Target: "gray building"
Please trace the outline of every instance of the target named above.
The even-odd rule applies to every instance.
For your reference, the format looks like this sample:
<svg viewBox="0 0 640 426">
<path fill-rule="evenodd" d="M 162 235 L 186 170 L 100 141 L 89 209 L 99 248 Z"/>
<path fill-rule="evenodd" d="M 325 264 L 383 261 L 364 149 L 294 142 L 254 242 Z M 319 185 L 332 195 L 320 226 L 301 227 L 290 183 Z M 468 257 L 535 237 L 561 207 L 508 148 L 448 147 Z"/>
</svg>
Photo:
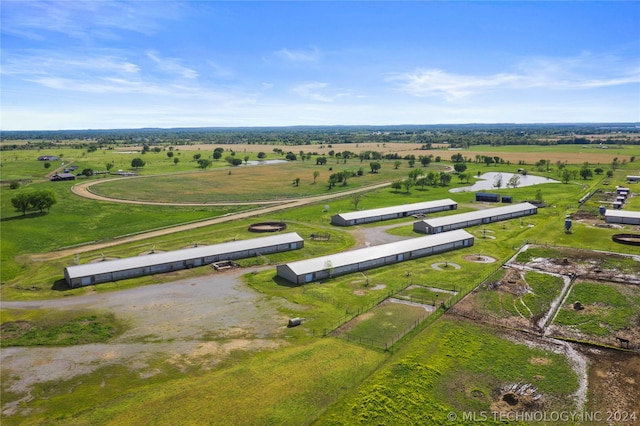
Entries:
<svg viewBox="0 0 640 426">
<path fill-rule="evenodd" d="M 331 219 L 332 224 L 340 226 L 349 226 L 406 217 L 416 214 L 425 214 L 442 211 L 457 209 L 457 203 L 450 199 L 443 199 L 432 201 L 424 202 L 374 209 L 336 214 Z"/>
<path fill-rule="evenodd" d="M 329 255 L 285 264 L 277 266 L 277 275 L 293 283 L 301 284 L 393 264 L 474 245 L 474 237 L 463 229 L 451 232 L 439 235 L 432 235 L 405 240 L 392 243 Z"/>
<path fill-rule="evenodd" d="M 278 235 L 197 247 L 133 257 L 64 267 L 65 280 L 71 288 L 83 286 L 178 270 L 205 265 L 224 260 L 232 260 L 298 249 L 304 247 L 304 241 L 296 232 Z"/>
<path fill-rule="evenodd" d="M 614 223 L 636 225 L 640 225 L 640 212 L 634 211 L 612 210 L 607 209 L 604 214 L 605 218 L 605 222 L 610 223 Z"/>
<path fill-rule="evenodd" d="M 537 207 L 532 204 L 526 202 L 511 205 L 446 216 L 415 222 L 413 228 L 415 232 L 430 234 L 435 234 L 448 231 L 515 218 L 530 215 L 537 214 Z"/>
</svg>

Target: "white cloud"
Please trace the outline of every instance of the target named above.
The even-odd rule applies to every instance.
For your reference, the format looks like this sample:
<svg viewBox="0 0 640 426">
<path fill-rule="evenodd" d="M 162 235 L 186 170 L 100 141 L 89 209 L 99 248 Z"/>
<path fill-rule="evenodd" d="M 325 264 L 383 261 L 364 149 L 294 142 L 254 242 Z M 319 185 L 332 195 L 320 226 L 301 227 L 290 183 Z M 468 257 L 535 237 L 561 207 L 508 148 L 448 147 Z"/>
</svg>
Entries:
<svg viewBox="0 0 640 426">
<path fill-rule="evenodd" d="M 560 59 L 538 58 L 531 58 L 519 64 L 514 71 L 484 75 L 462 74 L 453 73 L 438 69 L 420 69 L 410 72 L 390 74 L 385 80 L 389 82 L 395 82 L 402 91 L 417 97 L 441 97 L 448 101 L 454 101 L 484 93 L 511 90 L 522 90 L 542 88 L 556 90 L 570 90 L 591 89 L 640 83 L 640 67 L 636 64 L 620 64 L 613 58 L 609 58 L 605 61 L 585 54 L 577 57 Z"/>
<path fill-rule="evenodd" d="M 198 77 L 198 72 L 185 66 L 181 65 L 179 60 L 175 58 L 160 58 L 158 54 L 154 52 L 147 52 L 147 57 L 151 59 L 154 63 L 155 62 L 159 70 L 170 73 L 179 75 L 185 78 L 190 79 L 194 79 Z"/>
<path fill-rule="evenodd" d="M 292 50 L 284 48 L 274 53 L 276 56 L 287 61 L 298 63 L 312 62 L 316 62 L 320 60 L 321 56 L 320 51 L 316 48 L 309 50 Z"/>
<path fill-rule="evenodd" d="M 328 103 L 349 95 L 351 93 L 346 90 L 340 91 L 330 90 L 330 84 L 325 82 L 308 82 L 306 83 L 299 84 L 291 88 L 291 91 L 301 97 L 309 100 Z"/>
</svg>

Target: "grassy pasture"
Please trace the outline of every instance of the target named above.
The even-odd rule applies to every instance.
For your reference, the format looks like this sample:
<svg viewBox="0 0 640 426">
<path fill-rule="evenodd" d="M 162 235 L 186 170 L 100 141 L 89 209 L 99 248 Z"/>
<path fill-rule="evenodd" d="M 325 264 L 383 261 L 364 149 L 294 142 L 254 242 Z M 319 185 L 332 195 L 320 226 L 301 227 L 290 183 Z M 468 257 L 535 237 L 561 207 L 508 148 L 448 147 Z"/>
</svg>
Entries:
<svg viewBox="0 0 640 426">
<path fill-rule="evenodd" d="M 78 377 L 68 381 L 38 385 L 34 392 L 35 400 L 24 404 L 34 410 L 23 417 L 3 418 L 3 425 L 18 424 L 47 425 L 54 421 L 76 425 L 173 424 L 309 424 L 347 389 L 356 386 L 387 358 L 385 354 L 342 342 L 338 339 L 327 338 L 314 340 L 304 344 L 286 347 L 276 352 L 266 351 L 249 357 L 238 354 L 220 368 L 205 372 L 195 367 L 195 371 L 179 372 L 161 359 L 151 362 L 161 372 L 144 380 L 134 372 L 123 367 L 103 368 L 90 375 Z"/>
<path fill-rule="evenodd" d="M 637 327 L 640 316 L 640 290 L 635 286 L 610 283 L 576 282 L 567 298 L 567 303 L 561 308 L 555 320 L 554 324 L 574 329 L 584 334 L 597 337 L 608 336 L 625 329 Z M 584 310 L 577 310 L 573 308 L 573 303 L 578 301 L 584 306 Z"/>
<path fill-rule="evenodd" d="M 134 181 L 126 180 L 108 181 L 92 186 L 92 192 L 109 197 L 143 201 L 153 201 L 183 203 L 188 202 L 225 202 L 273 200 L 295 198 L 337 192 L 343 189 L 351 189 L 406 177 L 409 170 L 406 166 L 395 170 L 392 164 L 385 163 L 379 173 L 371 173 L 368 162 L 361 163 L 355 159 L 346 164 L 332 164 L 317 166 L 302 162 L 256 166 L 238 167 L 231 169 L 222 169 L 181 175 L 178 179 L 172 175 L 151 177 Z M 339 183 L 329 192 L 327 183 L 328 179 L 331 174 L 343 171 L 357 172 L 362 167 L 363 175 L 349 178 L 346 185 Z M 313 171 L 318 171 L 320 174 L 314 184 Z M 296 186 L 293 181 L 300 178 L 300 183 Z"/>
<path fill-rule="evenodd" d="M 14 310 L 1 310 L 0 315 L 2 326 L 2 335 L 0 341 L 2 347 L 17 346 L 45 346 L 76 345 L 92 343 L 105 342 L 120 334 L 124 331 L 125 325 L 110 313 L 71 311 L 73 312 L 41 310 L 36 311 Z"/>
<path fill-rule="evenodd" d="M 318 420 L 317 424 L 468 424 L 462 417 L 462 411 L 491 411 L 490 406 L 501 386 L 511 383 L 531 383 L 543 393 L 554 409 L 572 409 L 572 403 L 565 397 L 577 389 L 577 381 L 566 359 L 553 353 L 511 342 L 500 337 L 495 330 L 468 322 L 455 320 L 444 316 L 417 336 L 361 385 L 328 409 Z M 457 421 L 447 417 L 452 410 L 458 414 Z M 533 359 L 545 359 L 545 363 L 541 365 L 534 363 Z"/>
</svg>

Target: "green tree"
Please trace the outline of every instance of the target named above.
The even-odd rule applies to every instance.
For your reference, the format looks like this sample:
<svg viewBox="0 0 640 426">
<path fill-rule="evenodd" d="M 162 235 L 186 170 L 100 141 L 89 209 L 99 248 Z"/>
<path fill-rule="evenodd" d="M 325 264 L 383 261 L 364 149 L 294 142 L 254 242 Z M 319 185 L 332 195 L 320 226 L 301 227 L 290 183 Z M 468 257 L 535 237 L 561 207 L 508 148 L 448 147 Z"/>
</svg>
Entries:
<svg viewBox="0 0 640 426">
<path fill-rule="evenodd" d="M 208 168 L 211 164 L 211 161 L 208 159 L 199 159 L 198 162 L 198 167 L 204 170 Z"/>
<path fill-rule="evenodd" d="M 11 198 L 11 202 L 14 208 L 18 211 L 22 212 L 24 216 L 28 210 L 30 206 L 30 198 L 28 194 L 23 192 L 24 193 L 19 193 L 15 195 L 15 196 Z"/>
<path fill-rule="evenodd" d="M 196 161 L 197 161 L 201 158 L 201 154 L 199 153 L 193 155 L 193 160 Z"/>
<path fill-rule="evenodd" d="M 174 157 L 173 161 L 175 166 L 176 165 L 179 163 L 180 159 L 178 157 Z"/>
<path fill-rule="evenodd" d="M 89 177 L 94 175 L 94 173 L 93 169 L 89 168 L 84 168 L 86 169 L 83 169 L 81 173 L 82 173 L 83 176 Z"/>
<path fill-rule="evenodd" d="M 451 180 L 451 176 L 450 174 L 445 172 L 441 172 L 440 175 L 440 181 L 442 186 L 448 186 Z"/>
<path fill-rule="evenodd" d="M 45 209 L 49 211 L 51 206 L 57 203 L 54 191 L 48 190 L 40 190 L 30 194 L 30 204 L 33 208 L 43 212 Z"/>
<path fill-rule="evenodd" d="M 47 169 L 51 167 L 51 163 L 49 162 L 45 162 L 44 164 L 44 168 Z"/>
<path fill-rule="evenodd" d="M 215 160 L 219 160 L 222 156 L 223 151 L 219 151 L 216 149 L 213 153 L 213 159 Z"/>
<path fill-rule="evenodd" d="M 423 166 L 425 167 L 429 165 L 431 161 L 431 158 L 428 156 L 420 156 L 420 161 L 422 165 Z"/>
<path fill-rule="evenodd" d="M 409 167 L 411 168 L 413 167 L 415 163 L 415 159 L 411 158 L 413 159 L 409 159 L 408 162 Z"/>
<path fill-rule="evenodd" d="M 363 194 L 361 193 L 355 193 L 351 195 L 351 200 L 354 206 L 354 209 L 357 210 L 360 203 L 363 197 Z"/>
<path fill-rule="evenodd" d="M 613 170 L 607 170 L 606 175 L 609 178 L 613 177 L 614 173 Z"/>
<path fill-rule="evenodd" d="M 516 188 L 520 183 L 520 179 L 519 175 L 515 174 L 508 180 L 507 187 L 509 187 Z"/>
<path fill-rule="evenodd" d="M 370 162 L 370 166 L 372 174 L 373 173 L 378 173 L 378 172 L 381 168 L 381 164 L 378 162 Z"/>
<path fill-rule="evenodd" d="M 395 192 L 399 192 L 403 185 L 403 182 L 399 180 L 398 180 L 391 183 L 391 187 Z"/>
<path fill-rule="evenodd" d="M 402 183 L 405 190 L 407 194 L 410 192 L 410 188 L 413 186 L 414 182 L 412 179 L 405 179 Z"/>
<path fill-rule="evenodd" d="M 172 151 L 168 151 L 166 154 L 169 159 L 172 159 L 170 158 L 174 157 L 174 152 Z"/>
<path fill-rule="evenodd" d="M 593 171 L 586 165 L 584 165 L 580 170 L 580 176 L 585 180 L 592 177 L 593 175 Z"/>
<path fill-rule="evenodd" d="M 143 167 L 144 167 L 145 163 L 146 165 L 145 161 L 138 157 L 137 157 L 133 159 L 130 166 L 136 169 Z"/>
<path fill-rule="evenodd" d="M 458 162 L 454 164 L 454 169 L 457 173 L 461 173 L 465 171 L 466 171 L 467 167 L 465 163 L 463 162 Z"/>
<path fill-rule="evenodd" d="M 316 164 L 318 165 L 322 165 L 326 164 L 327 160 L 327 158 L 323 156 L 321 157 L 317 157 L 316 160 Z"/>
<path fill-rule="evenodd" d="M 244 160 L 245 164 L 248 164 L 248 161 L 250 157 L 247 155 L 245 157 L 244 155 Z"/>
<path fill-rule="evenodd" d="M 394 169 L 398 169 L 402 163 L 401 161 L 397 160 L 394 163 Z"/>
<path fill-rule="evenodd" d="M 262 152 L 260 152 L 257 154 L 257 158 L 259 159 L 263 159 L 266 158 L 266 153 Z"/>
<path fill-rule="evenodd" d="M 597 175 L 601 175 L 604 171 L 601 167 L 596 167 L 598 168 L 594 168 L 596 169 L 594 170 Z"/>
<path fill-rule="evenodd" d="M 293 185 L 297 187 L 298 187 L 300 182 L 300 178 L 298 177 L 296 177 L 293 182 Z"/>
<path fill-rule="evenodd" d="M 316 171 L 313 172 L 313 184 L 315 184 L 318 177 L 319 177 L 320 173 L 320 172 L 316 170 Z"/>
<path fill-rule="evenodd" d="M 105 163 L 105 168 L 107 171 L 108 172 L 112 169 L 114 164 L 112 162 L 109 162 Z"/>
<path fill-rule="evenodd" d="M 564 184 L 567 184 L 571 179 L 571 172 L 569 169 L 565 168 L 562 171 L 561 179 Z"/>
</svg>

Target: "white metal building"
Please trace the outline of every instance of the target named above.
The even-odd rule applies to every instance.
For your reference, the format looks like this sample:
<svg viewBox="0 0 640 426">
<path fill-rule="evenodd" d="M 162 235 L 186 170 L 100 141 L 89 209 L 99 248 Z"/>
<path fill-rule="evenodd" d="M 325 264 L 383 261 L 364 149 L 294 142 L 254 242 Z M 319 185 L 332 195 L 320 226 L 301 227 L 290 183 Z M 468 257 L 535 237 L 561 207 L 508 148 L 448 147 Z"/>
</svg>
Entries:
<svg viewBox="0 0 640 426">
<path fill-rule="evenodd" d="M 205 265 L 224 260 L 232 260 L 298 249 L 304 247 L 304 241 L 296 232 L 278 235 L 197 247 L 133 257 L 64 267 L 65 280 L 71 288 L 94 284 L 178 270 Z"/>
<path fill-rule="evenodd" d="M 605 218 L 605 222 L 610 223 L 615 223 L 635 225 L 640 225 L 640 212 L 636 211 L 614 210 L 607 209 L 604 214 Z"/>
<path fill-rule="evenodd" d="M 525 202 L 511 205 L 446 216 L 415 222 L 413 228 L 415 232 L 430 234 L 434 234 L 477 225 L 490 223 L 530 215 L 537 214 L 537 207 L 530 203 Z"/>
<path fill-rule="evenodd" d="M 457 207 L 457 203 L 450 199 L 438 200 L 374 209 L 337 214 L 331 217 L 331 224 L 342 226 L 348 226 L 406 217 L 416 214 L 425 214 L 448 210 L 455 210 Z"/>
<path fill-rule="evenodd" d="M 293 262 L 277 266 L 277 275 L 293 283 L 300 284 L 371 269 L 461 248 L 473 246 L 474 242 L 474 237 L 463 229 L 439 235 L 432 235 L 405 240 L 387 244 L 334 254 L 310 259 Z"/>
</svg>

